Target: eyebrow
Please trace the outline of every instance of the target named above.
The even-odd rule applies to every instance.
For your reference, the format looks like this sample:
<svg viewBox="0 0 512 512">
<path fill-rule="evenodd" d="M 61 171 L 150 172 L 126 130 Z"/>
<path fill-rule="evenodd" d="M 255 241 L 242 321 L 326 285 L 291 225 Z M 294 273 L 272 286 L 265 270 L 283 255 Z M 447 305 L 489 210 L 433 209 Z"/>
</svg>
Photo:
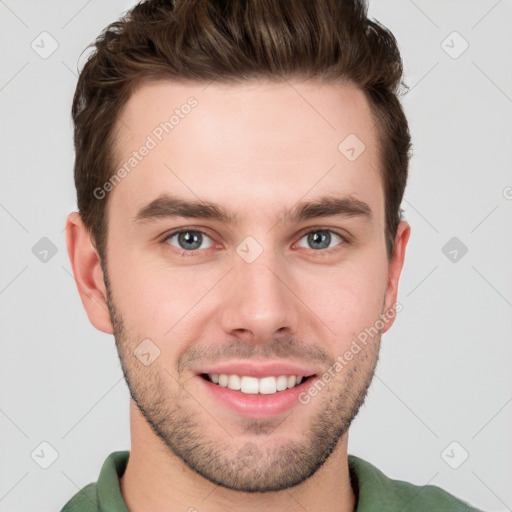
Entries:
<svg viewBox="0 0 512 512">
<path fill-rule="evenodd" d="M 192 201 L 165 194 L 160 196 L 139 210 L 133 220 L 138 223 L 146 223 L 154 220 L 181 217 L 214 220 L 227 224 L 236 224 L 240 222 L 240 217 L 234 212 L 227 210 L 224 206 L 205 200 Z M 292 208 L 284 208 L 278 214 L 285 222 L 296 223 L 320 217 L 329 217 L 333 216 L 346 218 L 359 217 L 370 222 L 373 218 L 372 210 L 368 204 L 352 196 L 334 196 L 330 195 L 321 197 L 312 201 L 300 202 Z"/>
</svg>

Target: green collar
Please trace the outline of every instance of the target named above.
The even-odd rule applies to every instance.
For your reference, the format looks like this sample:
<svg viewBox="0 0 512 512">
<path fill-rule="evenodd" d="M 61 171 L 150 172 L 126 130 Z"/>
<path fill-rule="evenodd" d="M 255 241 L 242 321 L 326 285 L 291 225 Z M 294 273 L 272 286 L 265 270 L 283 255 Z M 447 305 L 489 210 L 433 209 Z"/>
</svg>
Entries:
<svg viewBox="0 0 512 512">
<path fill-rule="evenodd" d="M 431 485 L 417 486 L 407 482 L 391 479 L 370 463 L 353 455 L 348 455 L 349 472 L 352 486 L 356 497 L 356 512 L 415 512 L 438 510 L 450 510 L 450 512 L 481 512 L 436 486 Z M 68 502 L 61 512 L 129 512 L 120 490 L 119 478 L 124 474 L 129 458 L 130 451 L 115 451 L 108 456 L 103 465 L 97 483 L 90 484 L 83 489 Z"/>
</svg>

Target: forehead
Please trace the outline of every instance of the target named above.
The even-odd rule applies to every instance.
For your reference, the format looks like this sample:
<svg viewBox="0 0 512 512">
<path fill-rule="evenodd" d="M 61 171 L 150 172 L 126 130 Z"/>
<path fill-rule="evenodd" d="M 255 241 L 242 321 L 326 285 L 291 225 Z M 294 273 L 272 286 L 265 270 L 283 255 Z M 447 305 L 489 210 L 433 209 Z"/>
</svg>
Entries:
<svg viewBox="0 0 512 512">
<path fill-rule="evenodd" d="M 227 204 L 242 217 L 249 211 L 263 213 L 269 209 L 280 210 L 297 202 L 302 198 L 319 197 L 331 193 L 352 195 L 373 204 L 378 214 L 383 202 L 376 131 L 368 102 L 363 92 L 348 83 L 325 84 L 289 81 L 285 82 L 253 81 L 242 84 L 235 84 L 160 81 L 142 85 L 132 95 L 119 116 L 115 148 L 116 172 L 124 168 L 123 176 L 112 190 L 111 202 L 131 214 L 164 193 Z"/>
</svg>

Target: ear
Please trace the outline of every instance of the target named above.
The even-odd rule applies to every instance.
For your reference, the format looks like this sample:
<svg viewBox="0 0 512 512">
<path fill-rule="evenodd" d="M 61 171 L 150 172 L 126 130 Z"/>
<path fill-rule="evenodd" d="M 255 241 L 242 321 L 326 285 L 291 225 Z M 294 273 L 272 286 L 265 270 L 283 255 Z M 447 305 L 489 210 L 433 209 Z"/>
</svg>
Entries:
<svg viewBox="0 0 512 512">
<path fill-rule="evenodd" d="M 395 244 L 393 254 L 388 266 L 388 281 L 385 298 L 385 302 L 383 314 L 383 320 L 385 324 L 382 330 L 382 333 L 386 332 L 393 324 L 396 316 L 396 312 L 400 311 L 400 307 L 395 307 L 397 299 L 398 285 L 405 258 L 406 248 L 410 236 L 411 230 L 409 224 L 405 221 L 401 221 L 398 226 L 395 240 Z"/>
<path fill-rule="evenodd" d="M 103 272 L 101 268 L 99 256 L 91 240 L 90 234 L 78 212 L 74 212 L 68 215 L 66 223 L 66 238 L 67 248 L 75 280 L 81 300 L 91 323 L 99 330 L 108 334 L 113 334 L 113 329 L 107 304 Z"/>
</svg>

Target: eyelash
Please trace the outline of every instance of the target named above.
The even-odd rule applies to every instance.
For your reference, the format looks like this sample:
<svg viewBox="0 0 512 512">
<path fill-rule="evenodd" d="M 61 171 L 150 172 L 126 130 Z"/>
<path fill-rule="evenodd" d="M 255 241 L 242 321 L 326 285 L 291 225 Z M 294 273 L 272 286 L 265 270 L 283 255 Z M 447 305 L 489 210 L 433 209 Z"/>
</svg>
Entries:
<svg viewBox="0 0 512 512">
<path fill-rule="evenodd" d="M 171 252 L 177 252 L 179 257 L 197 257 L 207 249 L 183 250 L 171 245 L 167 243 L 173 236 L 188 232 L 195 233 L 199 233 L 211 239 L 215 243 L 212 237 L 202 230 L 193 228 L 180 228 L 165 235 L 165 236 L 160 242 L 172 248 Z M 300 240 L 311 233 L 322 232 L 326 232 L 333 233 L 341 238 L 343 241 L 333 248 L 329 249 L 322 249 L 318 250 L 310 249 L 312 251 L 321 255 L 325 253 L 334 254 L 342 250 L 345 245 L 350 245 L 351 242 L 347 236 L 336 230 L 325 228 L 314 228 L 302 234 L 298 240 Z"/>
</svg>

